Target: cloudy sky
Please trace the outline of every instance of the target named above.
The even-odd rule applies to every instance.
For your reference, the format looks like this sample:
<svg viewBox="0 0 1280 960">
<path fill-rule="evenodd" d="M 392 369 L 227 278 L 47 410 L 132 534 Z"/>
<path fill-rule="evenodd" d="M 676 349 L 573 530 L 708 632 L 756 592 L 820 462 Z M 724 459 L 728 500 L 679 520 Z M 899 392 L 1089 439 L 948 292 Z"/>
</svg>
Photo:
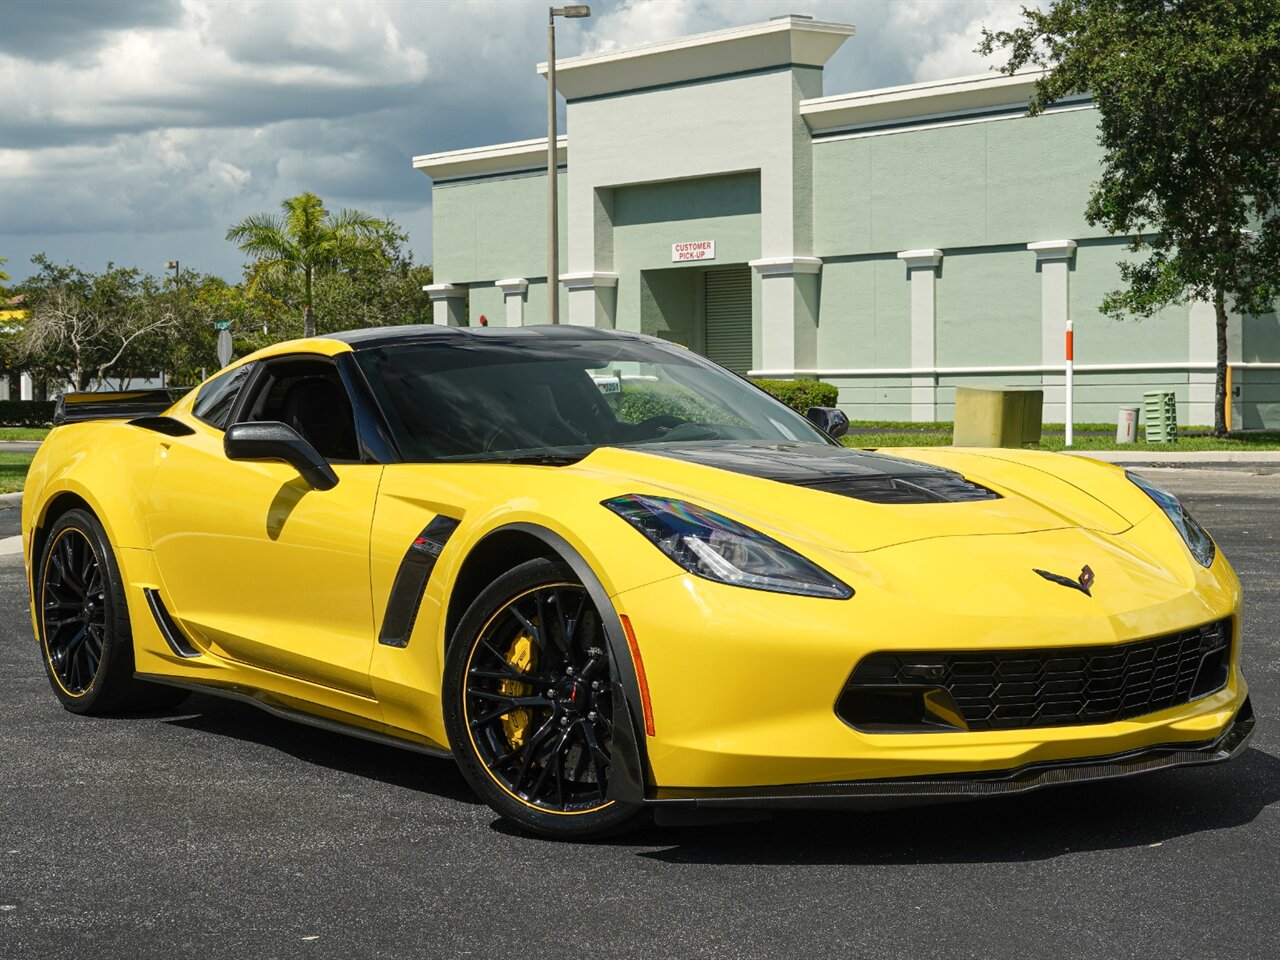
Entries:
<svg viewBox="0 0 1280 960">
<path fill-rule="evenodd" d="M 546 0 L 3 0 L 0 4 L 0 254 L 15 281 L 26 275 L 36 251 L 95 270 L 112 261 L 160 273 L 166 259 L 232 279 L 239 277 L 242 255 L 223 239 L 228 225 L 247 214 L 276 208 L 282 198 L 310 189 L 334 208 L 352 206 L 395 219 L 408 231 L 417 260 L 431 261 L 429 179 L 411 169 L 412 155 L 538 136 L 545 132 L 545 85 L 533 68 L 545 55 Z M 989 65 L 972 53 L 981 27 L 1015 22 L 1020 4 L 1009 0 L 594 0 L 592 19 L 563 22 L 557 34 L 562 57 L 801 13 L 857 24 L 858 32 L 827 65 L 827 94 L 985 71 Z"/>
</svg>

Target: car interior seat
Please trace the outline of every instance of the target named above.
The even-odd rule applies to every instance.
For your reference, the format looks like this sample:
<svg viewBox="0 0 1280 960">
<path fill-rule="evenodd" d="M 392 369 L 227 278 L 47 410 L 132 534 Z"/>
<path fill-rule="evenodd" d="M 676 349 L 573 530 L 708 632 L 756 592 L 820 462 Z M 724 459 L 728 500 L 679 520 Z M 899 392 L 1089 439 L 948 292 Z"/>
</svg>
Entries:
<svg viewBox="0 0 1280 960">
<path fill-rule="evenodd" d="M 281 406 L 281 421 L 292 427 L 326 459 L 347 460 L 357 459 L 355 432 L 348 399 L 342 387 L 330 379 L 319 377 L 309 377 L 292 384 L 285 392 Z"/>
</svg>

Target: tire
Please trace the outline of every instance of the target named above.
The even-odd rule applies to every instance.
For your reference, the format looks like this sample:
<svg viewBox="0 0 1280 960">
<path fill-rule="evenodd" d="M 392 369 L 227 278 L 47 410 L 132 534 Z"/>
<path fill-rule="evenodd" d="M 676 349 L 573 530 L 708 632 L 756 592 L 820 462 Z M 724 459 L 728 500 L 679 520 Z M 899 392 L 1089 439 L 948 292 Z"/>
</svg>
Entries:
<svg viewBox="0 0 1280 960">
<path fill-rule="evenodd" d="M 134 656 L 130 622 L 119 568 L 105 531 L 97 518 L 85 510 L 75 509 L 60 516 L 50 529 L 35 570 L 34 589 L 38 638 L 49 684 L 64 707 L 74 713 L 92 715 L 170 707 L 186 698 L 187 692 L 138 681 L 134 677 Z"/>
<path fill-rule="evenodd" d="M 492 809 L 527 833 L 552 839 L 581 840 L 600 838 L 639 825 L 644 809 L 606 799 L 613 713 L 612 698 L 621 696 L 597 609 L 569 567 L 558 560 L 540 558 L 523 563 L 499 577 L 478 596 L 459 623 L 446 654 L 444 677 L 444 719 L 453 754 L 466 780 Z"/>
</svg>

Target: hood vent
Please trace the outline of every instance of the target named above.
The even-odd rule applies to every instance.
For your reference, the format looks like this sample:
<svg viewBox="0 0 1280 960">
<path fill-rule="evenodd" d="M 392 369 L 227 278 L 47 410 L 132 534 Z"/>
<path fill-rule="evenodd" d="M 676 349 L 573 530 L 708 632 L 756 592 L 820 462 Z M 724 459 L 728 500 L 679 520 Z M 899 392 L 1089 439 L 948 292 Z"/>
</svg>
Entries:
<svg viewBox="0 0 1280 960">
<path fill-rule="evenodd" d="M 811 488 L 880 504 L 907 504 L 981 501 L 999 499 L 998 494 L 957 474 L 948 472 L 940 475 L 849 479 L 801 484 Z"/>
<path fill-rule="evenodd" d="M 1000 495 L 954 471 L 923 463 L 864 450 L 811 443 L 781 443 L 730 441 L 718 443 L 659 444 L 645 445 L 643 451 L 733 472 L 817 490 L 874 503 L 897 505 L 983 501 L 1000 499 Z"/>
</svg>

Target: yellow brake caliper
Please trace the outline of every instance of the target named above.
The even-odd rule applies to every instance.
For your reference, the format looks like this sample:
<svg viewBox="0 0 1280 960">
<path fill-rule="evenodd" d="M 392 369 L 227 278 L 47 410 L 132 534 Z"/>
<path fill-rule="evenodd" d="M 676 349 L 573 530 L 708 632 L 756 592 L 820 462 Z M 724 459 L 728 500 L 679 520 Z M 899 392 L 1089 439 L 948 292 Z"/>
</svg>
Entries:
<svg viewBox="0 0 1280 960">
<path fill-rule="evenodd" d="M 507 738 L 513 750 L 521 747 L 524 743 L 532 717 L 531 711 L 527 708 L 519 708 L 502 716 L 501 721 Z M 532 639 L 528 634 L 522 633 L 512 643 L 506 652 L 505 657 L 508 663 L 521 673 L 529 673 L 534 667 L 534 647 Z M 518 697 L 530 695 L 533 691 L 532 685 L 516 680 L 502 680 L 499 685 L 500 692 L 507 696 Z"/>
</svg>

